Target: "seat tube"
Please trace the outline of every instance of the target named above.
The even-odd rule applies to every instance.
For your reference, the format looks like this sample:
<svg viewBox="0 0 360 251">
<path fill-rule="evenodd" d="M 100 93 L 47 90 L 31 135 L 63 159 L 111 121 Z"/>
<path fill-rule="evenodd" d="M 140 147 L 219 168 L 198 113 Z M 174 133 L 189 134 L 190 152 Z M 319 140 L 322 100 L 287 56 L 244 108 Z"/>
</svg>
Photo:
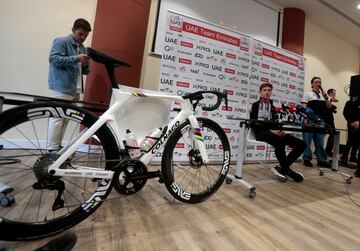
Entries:
<svg viewBox="0 0 360 251">
<path fill-rule="evenodd" d="M 191 126 L 192 128 L 195 144 L 196 148 L 199 149 L 202 159 L 204 163 L 208 163 L 209 161 L 208 155 L 206 151 L 206 148 L 204 143 L 204 139 L 201 132 L 200 127 L 196 118 L 194 115 L 190 115 L 188 118 Z"/>
</svg>

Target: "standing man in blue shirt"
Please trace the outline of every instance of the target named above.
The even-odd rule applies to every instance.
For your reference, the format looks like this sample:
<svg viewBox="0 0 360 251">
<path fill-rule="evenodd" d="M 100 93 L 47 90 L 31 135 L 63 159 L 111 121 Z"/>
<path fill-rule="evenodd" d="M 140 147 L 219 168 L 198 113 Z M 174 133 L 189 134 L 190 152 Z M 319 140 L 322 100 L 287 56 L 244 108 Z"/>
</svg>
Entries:
<svg viewBox="0 0 360 251">
<path fill-rule="evenodd" d="M 86 49 L 83 44 L 91 30 L 91 26 L 89 22 L 82 18 L 78 18 L 74 23 L 72 29 L 72 34 L 66 37 L 59 37 L 54 40 L 50 51 L 49 60 L 50 65 L 49 70 L 48 85 L 54 97 L 57 98 L 76 101 L 80 99 L 80 96 L 83 92 L 83 86 L 82 75 L 87 75 L 89 72 L 89 58 L 86 53 Z M 61 140 L 66 128 L 66 122 L 60 118 L 51 118 L 49 121 L 47 151 L 58 151 L 61 147 Z"/>
</svg>

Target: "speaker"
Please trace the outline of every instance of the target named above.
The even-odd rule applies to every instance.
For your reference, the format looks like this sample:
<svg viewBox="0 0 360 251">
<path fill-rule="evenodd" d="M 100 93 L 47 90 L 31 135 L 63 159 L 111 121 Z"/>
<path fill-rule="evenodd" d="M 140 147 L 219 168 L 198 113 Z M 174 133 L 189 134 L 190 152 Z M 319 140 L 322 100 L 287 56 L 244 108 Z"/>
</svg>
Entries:
<svg viewBox="0 0 360 251">
<path fill-rule="evenodd" d="M 350 96 L 360 96 L 360 75 L 353 75 L 355 76 L 351 76 L 350 87 Z"/>
</svg>

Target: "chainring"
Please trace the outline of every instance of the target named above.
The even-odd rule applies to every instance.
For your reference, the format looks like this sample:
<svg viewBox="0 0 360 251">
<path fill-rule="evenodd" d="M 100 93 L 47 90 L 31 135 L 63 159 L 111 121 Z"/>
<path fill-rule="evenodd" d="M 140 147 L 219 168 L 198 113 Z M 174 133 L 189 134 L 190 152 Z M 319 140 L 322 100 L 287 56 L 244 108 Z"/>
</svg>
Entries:
<svg viewBox="0 0 360 251">
<path fill-rule="evenodd" d="M 128 195 L 134 194 L 142 189 L 146 183 L 147 179 L 147 174 L 148 172 L 146 167 L 140 160 L 129 159 L 122 162 L 115 172 L 114 175 L 114 187 L 117 192 L 121 194 Z"/>
</svg>

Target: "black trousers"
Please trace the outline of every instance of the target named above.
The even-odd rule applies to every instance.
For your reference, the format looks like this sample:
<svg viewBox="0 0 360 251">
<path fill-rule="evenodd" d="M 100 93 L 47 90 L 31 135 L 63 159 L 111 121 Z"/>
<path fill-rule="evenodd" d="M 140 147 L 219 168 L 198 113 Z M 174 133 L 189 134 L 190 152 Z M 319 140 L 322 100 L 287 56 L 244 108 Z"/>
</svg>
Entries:
<svg viewBox="0 0 360 251">
<path fill-rule="evenodd" d="M 360 130 L 356 130 L 352 127 L 348 125 L 348 135 L 347 140 L 344 151 L 341 158 L 345 161 L 347 161 L 350 150 L 351 148 L 351 151 L 350 156 L 355 157 L 357 156 L 357 152 L 359 147 L 360 134 Z"/>
<path fill-rule="evenodd" d="M 291 135 L 287 134 L 280 136 L 273 133 L 269 131 L 256 131 L 255 136 L 257 141 L 262 141 L 266 142 L 271 145 L 275 148 L 275 155 L 281 166 L 285 168 L 289 168 L 298 158 L 304 151 L 306 147 L 306 143 L 302 140 Z M 285 146 L 290 146 L 293 150 L 286 156 Z"/>
<path fill-rule="evenodd" d="M 331 154 L 333 150 L 334 140 L 334 136 L 335 126 L 334 121 L 332 121 L 326 122 L 325 120 L 325 125 L 327 125 L 327 127 L 332 129 L 332 132 L 329 134 L 325 150 L 328 155 L 332 155 Z"/>
</svg>

